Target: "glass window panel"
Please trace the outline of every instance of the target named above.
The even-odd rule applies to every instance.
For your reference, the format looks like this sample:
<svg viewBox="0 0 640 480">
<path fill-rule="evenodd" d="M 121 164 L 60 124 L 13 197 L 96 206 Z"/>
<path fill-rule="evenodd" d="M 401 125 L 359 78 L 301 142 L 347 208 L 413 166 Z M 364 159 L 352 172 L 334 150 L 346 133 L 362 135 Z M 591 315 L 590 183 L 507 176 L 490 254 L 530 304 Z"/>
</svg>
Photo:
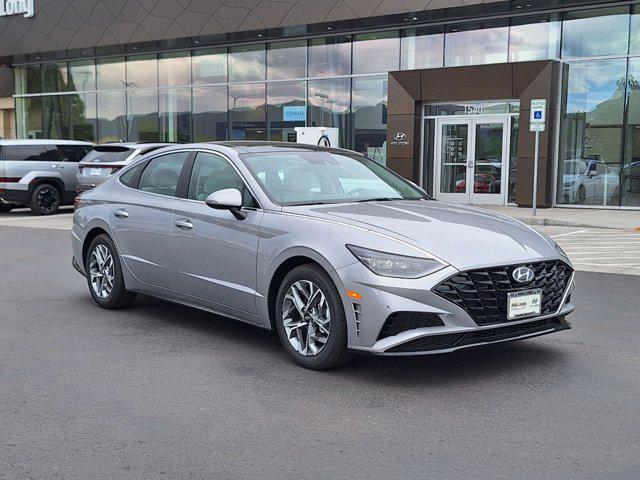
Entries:
<svg viewBox="0 0 640 480">
<path fill-rule="evenodd" d="M 188 152 L 177 152 L 153 158 L 144 169 L 140 178 L 138 189 L 146 192 L 170 196 L 175 196 L 181 171 L 186 160 L 189 154 Z"/>
<path fill-rule="evenodd" d="M 97 90 L 109 90 L 125 88 L 125 61 L 124 57 L 115 57 L 117 58 L 99 59 L 96 61 L 97 81 Z"/>
<path fill-rule="evenodd" d="M 42 69 L 42 77 L 43 79 L 42 92 L 46 93 L 63 92 L 67 90 L 68 82 L 68 72 L 66 63 L 53 63 L 49 64 L 43 64 Z"/>
<path fill-rule="evenodd" d="M 620 180 L 621 204 L 625 206 L 640 206 L 640 58 L 631 58 L 629 61 L 628 84 L 629 95 L 629 106 L 628 121 L 626 139 L 626 148 L 625 161 L 620 173 Z"/>
<path fill-rule="evenodd" d="M 230 48 L 229 55 L 229 80 L 233 82 L 244 81 L 249 81 L 264 80 L 266 74 L 265 45 L 248 45 Z"/>
<path fill-rule="evenodd" d="M 347 78 L 331 79 L 310 81 L 308 85 L 308 125 L 313 126 L 322 126 L 339 128 L 340 147 L 349 148 L 351 142 L 346 141 L 351 137 L 348 133 L 351 99 L 351 81 L 348 77 Z"/>
<path fill-rule="evenodd" d="M 86 141 L 95 142 L 97 138 L 97 117 L 96 112 L 97 106 L 96 93 L 88 94 L 75 94 L 70 96 L 70 123 L 71 139 Z"/>
<path fill-rule="evenodd" d="M 70 138 L 69 133 L 69 97 L 65 95 L 52 95 L 43 97 L 42 96 L 43 126 L 43 132 L 44 138 L 51 139 L 66 139 Z"/>
<path fill-rule="evenodd" d="M 17 92 L 20 94 L 25 94 L 42 93 L 42 69 L 40 65 L 33 65 L 16 69 L 17 86 Z"/>
<path fill-rule="evenodd" d="M 188 87 L 184 89 L 169 89 L 160 91 L 160 137 L 161 141 L 186 143 L 190 141 L 191 135 L 191 91 Z"/>
<path fill-rule="evenodd" d="M 416 29 L 407 30 L 401 41 L 401 69 L 405 70 L 433 68 L 442 67 L 444 59 L 444 35 L 441 28 L 420 28 Z"/>
<path fill-rule="evenodd" d="M 159 75 L 159 82 L 160 86 L 178 86 L 189 85 L 191 82 L 191 52 L 173 52 L 169 53 L 160 54 L 158 67 Z"/>
<path fill-rule="evenodd" d="M 27 98 L 17 98 L 16 103 L 18 119 L 18 133 L 20 138 L 33 139 L 39 139 L 44 138 L 43 134 L 42 113 L 42 97 L 31 97 Z"/>
<path fill-rule="evenodd" d="M 269 133 L 268 138 L 273 141 L 290 141 L 295 142 L 297 136 L 294 127 L 305 126 L 306 120 L 306 83 L 302 81 L 300 82 L 284 82 L 269 84 L 267 86 L 268 126 Z"/>
<path fill-rule="evenodd" d="M 245 200 L 243 206 L 251 206 L 251 195 L 246 188 L 242 179 L 235 169 L 227 160 L 216 154 L 202 152 L 197 154 L 191 174 L 188 189 L 188 194 L 187 198 L 200 201 L 205 201 L 209 195 L 218 191 L 226 189 L 236 189 L 241 191 Z"/>
<path fill-rule="evenodd" d="M 628 54 L 629 16 L 629 7 L 615 7 L 595 10 L 570 12 L 566 13 L 563 24 L 562 57 L 580 57 L 621 54 Z"/>
<path fill-rule="evenodd" d="M 227 81 L 227 57 L 226 48 L 218 48 L 216 49 L 211 49 L 194 51 L 192 61 L 192 75 L 194 84 L 200 84 L 223 83 Z"/>
<path fill-rule="evenodd" d="M 306 75 L 306 41 L 281 42 L 269 44 L 267 52 L 267 78 L 271 80 L 294 78 L 304 78 Z"/>
<path fill-rule="evenodd" d="M 557 58 L 559 54 L 560 30 L 561 23 L 557 21 L 550 21 L 549 16 L 518 19 L 513 20 L 509 30 L 509 62 L 529 61 L 551 59 Z"/>
<path fill-rule="evenodd" d="M 97 113 L 98 143 L 102 143 L 115 142 L 127 140 L 126 107 L 126 97 L 124 91 L 115 92 L 101 92 L 97 97 Z"/>
<path fill-rule="evenodd" d="M 352 106 L 354 129 L 354 136 L 353 149 L 368 156 L 368 157 L 386 165 L 387 110 L 388 90 L 388 82 L 387 77 L 374 77 L 372 78 L 353 78 Z"/>
<path fill-rule="evenodd" d="M 508 203 L 516 203 L 517 174 L 518 152 L 519 117 L 513 116 L 511 119 L 510 142 L 510 151 L 508 179 Z"/>
<path fill-rule="evenodd" d="M 126 82 L 127 88 L 133 88 L 156 87 L 158 84 L 158 63 L 156 54 L 150 55 L 141 55 L 128 57 L 126 63 Z"/>
<path fill-rule="evenodd" d="M 333 37 L 310 40 L 308 50 L 309 76 L 312 77 L 347 75 L 351 73 L 351 38 L 348 36 Z"/>
<path fill-rule="evenodd" d="M 445 39 L 445 66 L 455 66 L 500 63 L 507 62 L 508 54 L 508 42 L 509 28 L 505 26 L 499 26 L 492 24 L 477 24 L 465 27 L 465 31 L 460 27 L 449 27 Z"/>
<path fill-rule="evenodd" d="M 141 90 L 127 92 L 127 117 L 128 133 L 127 137 L 128 141 L 155 142 L 159 141 L 158 116 L 158 93 L 155 89 L 151 91 Z"/>
<path fill-rule="evenodd" d="M 400 49 L 398 31 L 390 31 L 355 35 L 353 43 L 353 73 L 357 74 L 370 73 L 377 73 L 398 70 Z"/>
<path fill-rule="evenodd" d="M 267 140 L 266 127 L 266 110 L 265 99 L 266 93 L 264 84 L 245 84 L 243 85 L 235 85 L 229 86 L 229 96 L 228 100 L 230 121 L 231 125 L 231 134 L 230 136 L 232 140 Z"/>
<path fill-rule="evenodd" d="M 94 60 L 81 60 L 68 63 L 69 81 L 69 91 L 90 91 L 96 89 L 96 69 Z"/>
<path fill-rule="evenodd" d="M 567 83 L 567 97 L 563 118 L 563 147 L 560 154 L 558 202 L 563 203 L 592 205 L 618 205 L 620 193 L 619 184 L 619 174 L 621 166 L 622 144 L 622 131 L 626 70 L 626 60 L 605 60 L 570 64 Z"/>
<path fill-rule="evenodd" d="M 630 41 L 629 50 L 631 54 L 636 54 L 640 53 L 640 4 L 637 4 L 632 7 L 631 23 L 630 28 Z"/>
<path fill-rule="evenodd" d="M 227 86 L 215 86 L 213 87 L 201 87 L 193 89 L 193 141 L 198 142 L 222 140 L 227 140 L 228 119 Z"/>
</svg>

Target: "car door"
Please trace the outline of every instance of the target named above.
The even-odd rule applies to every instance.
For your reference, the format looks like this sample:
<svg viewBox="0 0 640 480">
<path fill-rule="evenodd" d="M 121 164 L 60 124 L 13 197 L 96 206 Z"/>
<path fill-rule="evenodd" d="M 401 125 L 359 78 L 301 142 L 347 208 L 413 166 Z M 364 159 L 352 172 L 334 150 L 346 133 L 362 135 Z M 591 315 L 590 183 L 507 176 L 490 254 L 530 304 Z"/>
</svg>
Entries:
<svg viewBox="0 0 640 480">
<path fill-rule="evenodd" d="M 176 290 L 171 257 L 171 235 L 173 211 L 174 206 L 177 200 L 176 196 L 183 169 L 190 152 L 180 151 L 157 156 L 138 166 L 139 172 L 133 172 L 133 178 L 129 178 L 125 172 L 126 182 L 131 187 L 125 191 L 119 201 L 111 205 L 109 217 L 119 251 L 125 264 L 138 280 L 150 286 L 163 289 Z"/>
<path fill-rule="evenodd" d="M 78 156 L 75 150 L 75 146 L 67 145 L 45 145 L 45 155 L 50 164 L 51 171 L 59 174 L 64 184 L 64 188 L 67 196 L 74 196 L 77 184 Z"/>
<path fill-rule="evenodd" d="M 191 160 L 190 172 L 185 179 L 184 198 L 178 199 L 174 211 L 174 219 L 172 229 L 172 254 L 175 264 L 175 274 L 179 292 L 191 298 L 197 298 L 199 302 L 214 308 L 223 306 L 235 311 L 255 313 L 257 251 L 259 238 L 260 224 L 263 214 L 238 172 L 229 160 L 218 154 L 201 151 Z M 237 188 L 243 192 L 246 218 L 238 219 L 228 210 L 216 210 L 206 205 L 204 201 L 212 192 L 228 188 Z"/>
</svg>

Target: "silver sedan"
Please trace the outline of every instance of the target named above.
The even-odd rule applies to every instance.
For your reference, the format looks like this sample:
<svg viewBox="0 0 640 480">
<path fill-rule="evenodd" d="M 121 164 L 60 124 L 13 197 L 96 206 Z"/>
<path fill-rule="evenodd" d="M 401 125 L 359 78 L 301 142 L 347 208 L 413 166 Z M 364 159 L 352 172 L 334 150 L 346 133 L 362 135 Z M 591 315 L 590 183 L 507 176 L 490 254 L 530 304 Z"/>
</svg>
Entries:
<svg viewBox="0 0 640 480">
<path fill-rule="evenodd" d="M 292 144 L 226 142 L 167 147 L 153 152 L 79 198 L 72 231 L 73 265 L 86 277 L 92 298 L 102 308 L 123 308 L 132 302 L 137 292 L 162 298 L 276 331 L 286 352 L 300 365 L 320 370 L 341 365 L 354 353 L 393 355 L 429 354 L 536 336 L 570 328 L 565 316 L 575 309 L 570 302 L 574 273 L 567 256 L 553 240 L 511 218 L 475 208 L 446 204 L 432 200 L 423 190 L 370 159 L 350 151 Z"/>
</svg>

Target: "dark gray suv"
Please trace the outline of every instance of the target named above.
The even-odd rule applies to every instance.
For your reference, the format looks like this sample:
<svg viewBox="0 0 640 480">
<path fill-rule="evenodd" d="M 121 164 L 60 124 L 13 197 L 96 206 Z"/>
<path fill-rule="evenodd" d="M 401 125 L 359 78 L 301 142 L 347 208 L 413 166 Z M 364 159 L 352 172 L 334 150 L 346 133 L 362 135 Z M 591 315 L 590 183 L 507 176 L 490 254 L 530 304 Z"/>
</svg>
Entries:
<svg viewBox="0 0 640 480">
<path fill-rule="evenodd" d="M 76 193 L 78 163 L 91 149 L 93 144 L 85 142 L 57 140 L 0 140 L 0 212 L 8 212 L 19 206 L 28 205 L 35 214 L 46 215 L 56 213 L 61 205 L 72 204 Z"/>
</svg>

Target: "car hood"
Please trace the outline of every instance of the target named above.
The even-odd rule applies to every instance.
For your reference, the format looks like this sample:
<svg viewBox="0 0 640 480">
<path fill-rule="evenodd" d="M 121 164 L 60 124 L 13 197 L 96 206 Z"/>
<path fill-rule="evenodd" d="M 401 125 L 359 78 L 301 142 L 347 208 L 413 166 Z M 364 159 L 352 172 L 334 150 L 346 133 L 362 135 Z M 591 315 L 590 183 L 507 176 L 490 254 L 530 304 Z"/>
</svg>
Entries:
<svg viewBox="0 0 640 480">
<path fill-rule="evenodd" d="M 460 270 L 465 270 L 494 265 L 503 265 L 558 257 L 557 251 L 542 235 L 513 218 L 478 208 L 455 205 L 434 201 L 381 201 L 330 205 L 291 207 L 286 210 L 317 218 L 342 222 L 381 233 L 414 245 L 436 256 Z"/>
</svg>

